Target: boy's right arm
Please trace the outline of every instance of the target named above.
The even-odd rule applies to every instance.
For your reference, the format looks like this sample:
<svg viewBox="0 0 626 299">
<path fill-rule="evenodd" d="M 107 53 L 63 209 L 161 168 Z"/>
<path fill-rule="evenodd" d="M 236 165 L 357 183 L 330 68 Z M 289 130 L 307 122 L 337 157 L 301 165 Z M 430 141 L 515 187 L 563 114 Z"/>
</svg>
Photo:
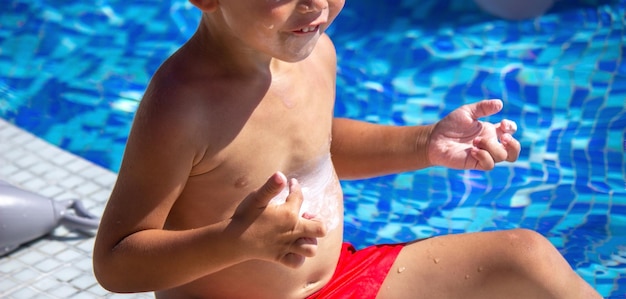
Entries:
<svg viewBox="0 0 626 299">
<path fill-rule="evenodd" d="M 294 178 L 289 183 L 290 193 L 284 205 L 269 205 L 270 200 L 282 190 L 287 182 L 285 176 L 277 172 L 260 188 L 248 196 L 241 204 L 231 219 L 198 229 L 182 231 L 170 231 L 158 229 L 146 229 L 127 236 L 112 248 L 98 244 L 94 256 L 96 275 L 103 287 L 116 292 L 132 292 L 162 290 L 184 284 L 238 263 L 252 259 L 260 259 L 280 263 L 289 267 L 298 267 L 303 263 L 305 258 L 315 256 L 317 248 L 316 243 L 307 243 L 310 238 L 324 237 L 325 233 L 323 224 L 315 220 L 303 219 L 298 213 L 303 200 L 299 184 Z"/>
<path fill-rule="evenodd" d="M 142 103 L 138 109 L 115 186 L 103 215 L 95 244 L 93 261 L 96 277 L 104 288 L 117 292 L 133 292 L 161 290 L 179 286 L 247 260 L 260 259 L 282 263 L 287 266 L 298 267 L 306 257 L 315 255 L 316 245 L 301 241 L 324 236 L 325 230 L 321 222 L 301 217 L 298 213 L 302 198 L 297 181 L 290 182 L 290 194 L 286 203 L 282 205 L 268 205 L 269 201 L 289 183 L 283 175 L 275 174 L 259 189 L 244 199 L 232 217 L 221 222 L 191 230 L 173 231 L 163 229 L 170 211 L 187 182 L 192 166 L 201 152 L 203 136 L 196 135 L 199 118 L 192 115 L 198 110 L 197 106 L 184 107 L 185 103 L 170 104 L 148 96 L 145 100 L 151 104 Z"/>
</svg>

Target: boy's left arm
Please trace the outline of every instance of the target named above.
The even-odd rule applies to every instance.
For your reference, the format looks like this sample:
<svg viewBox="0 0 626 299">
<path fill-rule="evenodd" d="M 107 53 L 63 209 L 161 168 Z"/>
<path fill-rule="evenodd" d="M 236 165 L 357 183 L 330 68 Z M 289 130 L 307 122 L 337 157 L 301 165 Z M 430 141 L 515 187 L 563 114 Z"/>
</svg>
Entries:
<svg viewBox="0 0 626 299">
<path fill-rule="evenodd" d="M 333 121 L 333 135 L 331 150 L 334 164 L 339 177 L 343 179 L 356 179 L 414 170 L 436 165 L 459 169 L 469 169 L 490 170 L 498 163 L 504 161 L 513 162 L 518 158 L 521 146 L 512 136 L 516 129 L 515 122 L 504 120 L 497 124 L 479 121 L 478 119 L 499 112 L 502 108 L 502 102 L 498 100 L 486 100 L 477 103 L 465 105 L 455 110 L 436 124 L 425 126 L 410 126 L 404 127 L 379 125 L 358 121 L 338 118 Z"/>
</svg>

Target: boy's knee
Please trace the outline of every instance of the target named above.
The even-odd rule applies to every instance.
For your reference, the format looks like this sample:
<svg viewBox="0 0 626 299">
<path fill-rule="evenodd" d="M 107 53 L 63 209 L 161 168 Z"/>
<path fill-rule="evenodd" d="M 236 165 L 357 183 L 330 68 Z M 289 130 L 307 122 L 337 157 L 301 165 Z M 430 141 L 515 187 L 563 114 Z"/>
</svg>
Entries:
<svg viewBox="0 0 626 299">
<path fill-rule="evenodd" d="M 514 229 L 506 231 L 499 231 L 493 239 L 495 254 L 499 257 L 486 267 L 490 272 L 482 271 L 489 274 L 484 277 L 483 283 L 497 291 L 510 294 L 506 296 L 500 296 L 496 298 L 510 298 L 511 292 L 521 295 L 526 291 L 531 292 L 522 298 L 536 298 L 550 296 L 558 298 L 573 298 L 569 296 L 563 296 L 572 284 L 579 281 L 567 262 L 552 243 L 542 235 L 534 231 L 526 229 Z"/>
<path fill-rule="evenodd" d="M 532 230 L 526 229 L 512 229 L 514 230 L 505 231 L 507 241 L 511 246 L 521 250 L 536 251 L 543 251 L 549 249 L 553 247 L 549 241 L 542 235 Z"/>
<path fill-rule="evenodd" d="M 546 242 L 550 243 L 545 237 L 538 233 L 532 230 L 520 228 L 521 229 L 516 229 L 510 230 L 505 232 L 509 241 L 511 245 L 518 246 L 526 246 L 530 248 L 538 246 L 544 246 Z"/>
<path fill-rule="evenodd" d="M 515 257 L 515 259 L 524 264 L 530 261 L 544 260 L 552 258 L 560 258 L 560 254 L 558 251 L 550 241 L 542 235 L 534 231 L 526 229 L 513 229 L 515 230 L 505 231 L 507 241 L 510 246 L 511 252 Z"/>
</svg>

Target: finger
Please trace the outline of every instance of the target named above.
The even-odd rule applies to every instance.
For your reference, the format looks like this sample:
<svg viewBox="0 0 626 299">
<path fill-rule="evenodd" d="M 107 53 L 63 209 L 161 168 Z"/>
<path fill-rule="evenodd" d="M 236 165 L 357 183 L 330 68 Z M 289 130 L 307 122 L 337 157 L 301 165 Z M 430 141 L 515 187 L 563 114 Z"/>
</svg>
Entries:
<svg viewBox="0 0 626 299">
<path fill-rule="evenodd" d="M 289 180 L 289 194 L 286 199 L 285 203 L 289 208 L 294 209 L 294 210 L 299 212 L 303 202 L 303 196 L 300 184 L 299 183 L 296 178 L 293 178 Z"/>
<path fill-rule="evenodd" d="M 254 200 L 255 204 L 258 208 L 262 208 L 267 206 L 273 197 L 274 198 L 276 196 L 284 189 L 287 182 L 286 176 L 280 172 L 275 172 L 254 194 Z"/>
<path fill-rule="evenodd" d="M 294 253 L 288 253 L 282 257 L 279 262 L 284 265 L 291 268 L 298 268 L 304 264 L 305 258 L 304 256 Z"/>
<path fill-rule="evenodd" d="M 503 105 L 502 101 L 497 99 L 491 100 L 485 100 L 475 103 L 467 105 L 470 110 L 471 117 L 476 120 L 480 118 L 492 115 L 498 112 L 502 109 Z"/>
<path fill-rule="evenodd" d="M 491 156 L 486 150 L 482 150 L 477 148 L 473 148 L 470 152 L 471 155 L 476 161 L 474 166 L 473 164 L 473 168 L 479 170 L 491 170 L 494 168 L 495 164 L 492 157 Z"/>
<path fill-rule="evenodd" d="M 298 231 L 300 232 L 299 235 L 303 237 L 314 238 L 318 238 L 325 237 L 327 233 L 327 228 L 323 222 L 316 219 L 309 219 L 301 218 L 298 225 L 299 225 Z"/>
<path fill-rule="evenodd" d="M 508 155 L 507 151 L 503 145 L 495 139 L 491 139 L 476 137 L 474 140 L 474 146 L 479 149 L 486 151 L 491 157 L 494 163 L 502 162 L 506 160 Z"/>
<path fill-rule="evenodd" d="M 501 138 L 501 141 L 504 147 L 507 152 L 507 156 L 506 161 L 511 162 L 515 162 L 519 157 L 521 150 L 521 144 L 514 138 L 509 134 L 503 134 Z"/>
<path fill-rule="evenodd" d="M 291 247 L 291 252 L 306 257 L 313 257 L 317 254 L 318 244 L 317 238 L 307 238 L 303 237 L 296 240 L 292 248 Z"/>
<path fill-rule="evenodd" d="M 317 215 L 307 212 L 304 212 L 302 215 L 303 218 L 308 219 L 313 219 L 317 217 Z"/>
<path fill-rule="evenodd" d="M 509 134 L 513 135 L 517 130 L 517 124 L 514 122 L 509 120 L 503 119 L 500 123 L 495 125 L 496 129 L 496 132 L 499 138 L 504 134 Z"/>
</svg>

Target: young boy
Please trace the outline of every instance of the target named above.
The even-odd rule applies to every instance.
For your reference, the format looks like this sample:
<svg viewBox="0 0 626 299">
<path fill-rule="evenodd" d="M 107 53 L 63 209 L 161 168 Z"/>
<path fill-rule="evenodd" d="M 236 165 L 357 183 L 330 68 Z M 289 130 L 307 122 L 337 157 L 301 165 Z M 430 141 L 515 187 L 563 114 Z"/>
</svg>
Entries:
<svg viewBox="0 0 626 299">
<path fill-rule="evenodd" d="M 344 0 L 190 0 L 204 13 L 197 33 L 156 71 L 137 112 L 117 182 L 105 211 L 95 245 L 93 269 L 102 286 L 114 292 L 156 291 L 157 298 L 592 298 L 599 297 L 569 266 L 549 242 L 534 232 L 522 230 L 442 236 L 407 244 L 375 246 L 356 252 L 347 244 L 342 244 L 343 210 L 339 178 L 361 178 L 440 165 L 457 168 L 490 170 L 496 162 L 517 160 L 521 145 L 511 135 L 517 127 L 510 121 L 493 124 L 477 121 L 502 109 L 501 101 L 485 101 L 461 107 L 435 125 L 410 127 L 383 126 L 333 117 L 336 63 L 334 47 L 324 31 L 343 7 Z"/>
</svg>

